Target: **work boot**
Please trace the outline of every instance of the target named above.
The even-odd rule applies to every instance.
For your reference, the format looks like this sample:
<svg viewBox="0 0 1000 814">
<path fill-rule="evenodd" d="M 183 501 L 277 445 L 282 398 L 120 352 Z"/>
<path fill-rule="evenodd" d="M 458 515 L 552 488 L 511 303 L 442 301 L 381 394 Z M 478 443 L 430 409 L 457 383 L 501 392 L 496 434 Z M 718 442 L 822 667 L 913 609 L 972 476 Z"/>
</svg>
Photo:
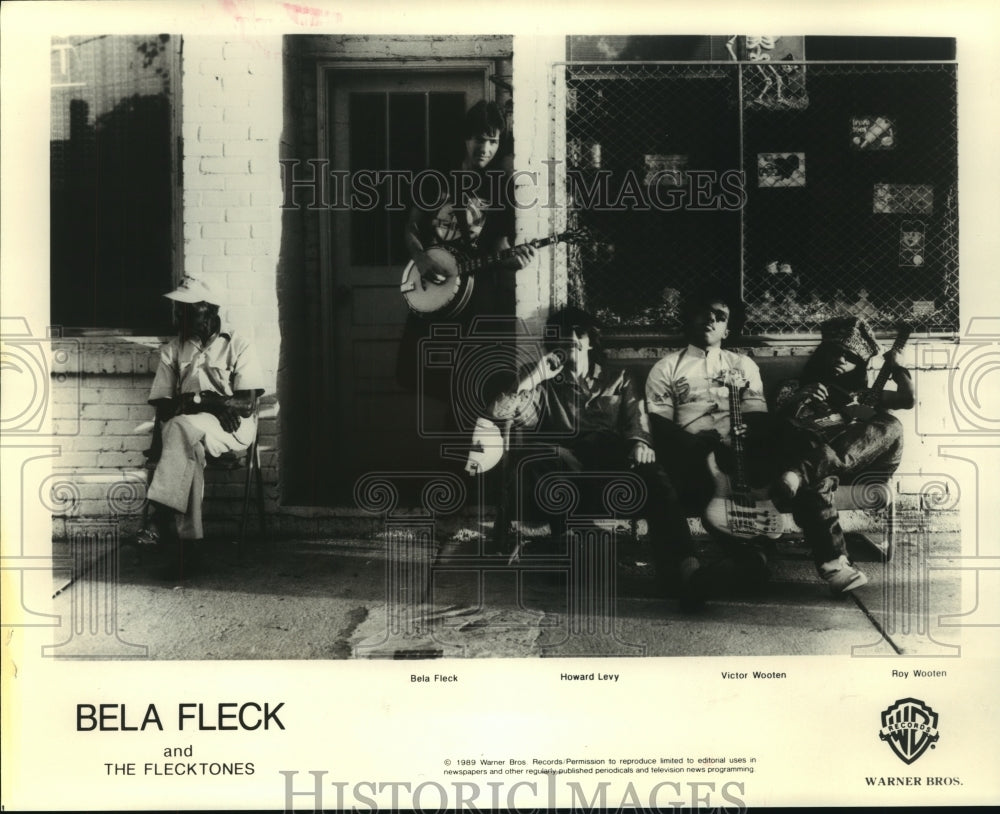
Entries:
<svg viewBox="0 0 1000 814">
<path fill-rule="evenodd" d="M 733 553 L 736 570 L 733 583 L 733 588 L 745 593 L 753 593 L 763 591 L 770 580 L 771 575 L 766 551 L 760 545 L 749 543 L 739 546 Z"/>
<path fill-rule="evenodd" d="M 736 566 L 732 559 L 727 557 L 710 563 L 702 563 L 693 555 L 682 560 L 679 567 L 680 585 L 678 597 L 680 609 L 685 612 L 696 612 L 703 608 L 706 600 L 726 593 L 733 588 L 736 578 Z"/>
<path fill-rule="evenodd" d="M 702 609 L 710 592 L 710 581 L 706 571 L 695 557 L 691 556 L 681 561 L 679 568 L 679 589 L 678 594 L 680 610 L 687 612 L 694 612 Z"/>
</svg>

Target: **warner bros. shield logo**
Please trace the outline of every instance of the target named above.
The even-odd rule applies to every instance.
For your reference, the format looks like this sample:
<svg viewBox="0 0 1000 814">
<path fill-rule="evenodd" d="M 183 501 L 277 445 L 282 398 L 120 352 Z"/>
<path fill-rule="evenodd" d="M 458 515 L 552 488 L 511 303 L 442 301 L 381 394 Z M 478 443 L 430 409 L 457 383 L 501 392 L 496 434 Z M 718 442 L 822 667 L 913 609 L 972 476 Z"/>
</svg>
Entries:
<svg viewBox="0 0 1000 814">
<path fill-rule="evenodd" d="M 881 713 L 882 725 L 879 735 L 881 740 L 887 742 L 898 757 L 908 765 L 912 764 L 937 742 L 940 736 L 937 727 L 939 715 L 922 701 L 914 698 L 907 698 L 897 701 Z"/>
</svg>

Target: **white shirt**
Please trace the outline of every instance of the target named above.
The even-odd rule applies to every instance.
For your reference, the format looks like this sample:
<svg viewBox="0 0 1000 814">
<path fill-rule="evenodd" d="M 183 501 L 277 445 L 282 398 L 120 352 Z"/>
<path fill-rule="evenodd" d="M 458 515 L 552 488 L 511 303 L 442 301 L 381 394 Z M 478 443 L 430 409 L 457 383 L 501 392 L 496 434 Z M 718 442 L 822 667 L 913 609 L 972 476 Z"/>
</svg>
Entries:
<svg viewBox="0 0 1000 814">
<path fill-rule="evenodd" d="M 162 346 L 159 365 L 150 392 L 149 401 L 174 398 L 182 394 L 212 391 L 227 397 L 240 390 L 256 390 L 258 395 L 264 392 L 263 377 L 253 349 L 249 342 L 223 325 L 221 331 L 209 340 L 205 348 L 198 338 L 190 338 L 182 344 L 179 337 L 175 337 Z"/>
<path fill-rule="evenodd" d="M 646 386 L 646 405 L 648 413 L 666 418 L 692 434 L 711 429 L 726 437 L 730 433 L 729 390 L 725 383 L 728 378 L 737 383 L 746 382 L 747 387 L 742 390 L 740 404 L 743 412 L 766 412 L 762 381 L 758 367 L 749 357 L 719 348 L 711 348 L 706 351 L 689 344 L 685 349 L 669 354 L 655 364 L 648 375 Z"/>
</svg>

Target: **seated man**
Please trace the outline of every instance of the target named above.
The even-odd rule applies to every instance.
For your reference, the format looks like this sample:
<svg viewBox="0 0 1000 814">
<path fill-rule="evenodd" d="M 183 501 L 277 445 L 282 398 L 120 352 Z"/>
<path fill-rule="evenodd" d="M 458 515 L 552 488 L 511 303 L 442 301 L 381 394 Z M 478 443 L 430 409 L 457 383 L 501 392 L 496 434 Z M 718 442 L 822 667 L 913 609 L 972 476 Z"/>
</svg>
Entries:
<svg viewBox="0 0 1000 814">
<path fill-rule="evenodd" d="M 688 346 L 665 356 L 652 367 L 646 381 L 646 403 L 656 451 L 680 499 L 670 510 L 681 514 L 701 515 L 715 492 L 715 480 L 709 468 L 709 456 L 714 452 L 720 464 L 731 462 L 733 431 L 739 432 L 747 449 L 747 468 L 755 482 L 768 479 L 761 462 L 767 457 L 757 450 L 768 439 L 766 404 L 759 370 L 753 359 L 722 348 L 723 340 L 728 337 L 732 309 L 726 298 L 709 294 L 694 298 L 686 305 L 684 322 Z M 766 578 L 766 564 L 760 551 L 743 546 L 730 552 L 741 561 L 736 565 L 730 557 L 706 564 L 692 558 L 681 564 L 689 600 L 694 604 L 724 587 L 723 573 L 717 566 L 740 567 L 748 579 Z M 731 425 L 729 381 L 744 384 L 737 392 L 743 421 L 736 429 Z M 685 536 L 684 546 L 691 546 L 687 524 L 675 521 L 670 525 Z"/>
<path fill-rule="evenodd" d="M 675 563 L 691 552 L 685 549 L 687 524 L 683 514 L 669 513 L 667 508 L 676 500 L 652 449 L 645 414 L 629 373 L 604 364 L 598 325 L 591 316 L 576 308 L 566 308 L 549 316 L 549 336 L 546 340 L 546 355 L 525 371 L 516 386 L 493 400 L 489 416 L 496 420 L 511 420 L 514 425 L 554 435 L 559 441 L 551 447 L 551 457 L 526 456 L 521 465 L 510 469 L 520 477 L 525 507 L 537 510 L 536 487 L 547 473 L 589 471 L 614 473 L 634 469 L 646 486 L 645 516 L 649 523 L 658 575 L 662 580 L 676 568 Z M 547 514 L 554 536 L 565 530 L 565 518 Z"/>
<path fill-rule="evenodd" d="M 779 479 L 773 494 L 779 507 L 788 507 L 804 532 L 811 533 L 818 568 L 835 593 L 848 592 L 867 583 L 865 575 L 848 561 L 844 538 L 832 506 L 833 494 L 840 481 L 851 481 L 864 474 L 885 481 L 898 469 L 902 453 L 902 425 L 888 410 L 913 408 L 914 398 L 910 374 L 896 362 L 896 352 L 885 354 L 885 371 L 895 384 L 895 390 L 864 393 L 868 385 L 868 363 L 879 352 L 879 345 L 866 323 L 857 317 L 847 316 L 829 320 L 821 326 L 822 341 L 806 364 L 801 377 L 781 384 L 776 399 L 776 412 L 779 419 Z M 845 410 L 849 420 L 854 407 L 855 421 L 845 424 L 842 414 Z"/>
<path fill-rule="evenodd" d="M 159 435 L 155 435 L 150 457 L 158 461 L 147 495 L 153 509 L 152 526 L 141 534 L 139 542 L 165 544 L 168 574 L 183 576 L 184 554 L 183 542 L 203 538 L 201 507 L 204 488 L 203 471 L 207 454 L 213 456 L 246 450 L 256 436 L 256 400 L 263 392 L 262 375 L 250 342 L 222 324 L 219 315 L 220 300 L 202 280 L 185 276 L 176 290 L 164 295 L 177 303 L 179 334 L 163 346 L 148 402 L 155 406 Z"/>
</svg>

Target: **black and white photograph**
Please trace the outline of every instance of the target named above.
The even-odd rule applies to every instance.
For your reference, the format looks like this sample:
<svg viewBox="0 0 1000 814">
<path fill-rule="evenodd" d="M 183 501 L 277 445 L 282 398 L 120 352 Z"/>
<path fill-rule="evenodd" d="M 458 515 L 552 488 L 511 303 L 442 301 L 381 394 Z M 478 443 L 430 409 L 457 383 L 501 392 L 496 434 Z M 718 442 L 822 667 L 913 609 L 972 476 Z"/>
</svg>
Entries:
<svg viewBox="0 0 1000 814">
<path fill-rule="evenodd" d="M 789 4 L 660 7 L 648 4 L 529 7 L 214 0 L 210 2 L 9 3 L 3 8 L 2 395 L 4 810 L 391 810 L 748 808 L 769 805 L 977 805 L 997 799 L 998 714 L 990 703 L 1000 623 L 997 512 L 1000 308 L 995 93 L 997 12 L 970 0 L 941 13 L 893 2 L 837 30 L 837 1 L 793 13 Z"/>
</svg>

